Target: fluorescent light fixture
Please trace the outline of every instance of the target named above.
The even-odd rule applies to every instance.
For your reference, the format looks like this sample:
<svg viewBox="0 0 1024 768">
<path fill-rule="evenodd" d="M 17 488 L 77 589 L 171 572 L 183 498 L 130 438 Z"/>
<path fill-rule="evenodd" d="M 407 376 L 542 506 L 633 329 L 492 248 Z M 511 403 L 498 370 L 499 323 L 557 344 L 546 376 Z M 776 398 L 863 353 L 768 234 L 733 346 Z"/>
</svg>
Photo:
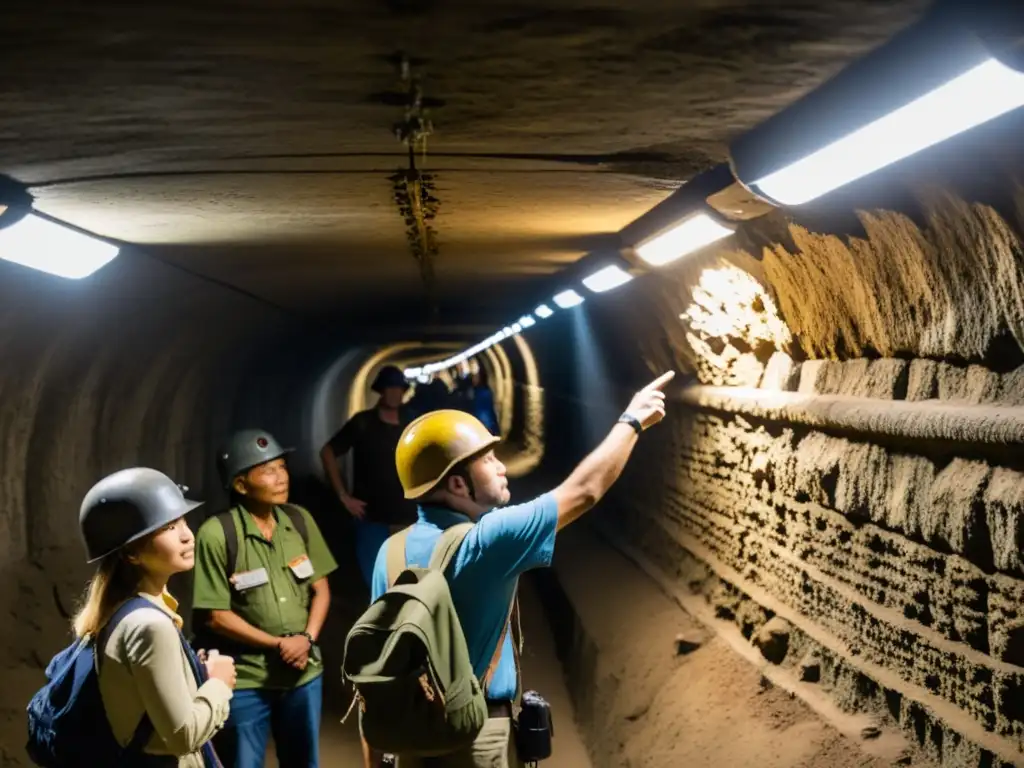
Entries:
<svg viewBox="0 0 1024 768">
<path fill-rule="evenodd" d="M 553 297 L 553 301 L 560 307 L 565 309 L 577 306 L 583 303 L 584 299 L 574 289 L 568 289 L 559 293 Z"/>
<path fill-rule="evenodd" d="M 814 199 L 848 183 L 1024 105 L 1024 73 L 1015 71 L 995 59 L 989 60 L 904 106 L 792 164 L 766 176 L 752 185 L 760 192 L 783 205 L 798 205 Z"/>
<path fill-rule="evenodd" d="M 519 320 L 519 324 L 524 328 L 528 328 L 532 327 L 536 324 L 536 320 L 532 317 L 528 315 L 523 315 Z"/>
<path fill-rule="evenodd" d="M 90 275 L 108 263 L 118 255 L 119 247 L 53 222 L 34 214 L 30 213 L 15 223 L 0 230 L 0 258 L 31 268 L 70 279 L 80 279 Z"/>
<path fill-rule="evenodd" d="M 538 318 L 543 319 L 548 318 L 554 314 L 553 310 L 545 304 L 541 304 L 535 309 L 534 313 Z"/>
<path fill-rule="evenodd" d="M 643 243 L 635 247 L 636 254 L 647 263 L 653 266 L 662 266 L 732 234 L 734 230 L 722 225 L 703 212 L 688 218 L 671 228 L 662 232 Z"/>
<path fill-rule="evenodd" d="M 511 327 L 514 334 L 518 334 L 522 332 L 523 328 L 520 323 L 516 322 Z"/>
<path fill-rule="evenodd" d="M 610 290 L 625 284 L 633 279 L 633 276 L 617 265 L 609 265 L 599 270 L 593 274 L 582 280 L 585 287 L 594 292 L 598 293 Z"/>
</svg>

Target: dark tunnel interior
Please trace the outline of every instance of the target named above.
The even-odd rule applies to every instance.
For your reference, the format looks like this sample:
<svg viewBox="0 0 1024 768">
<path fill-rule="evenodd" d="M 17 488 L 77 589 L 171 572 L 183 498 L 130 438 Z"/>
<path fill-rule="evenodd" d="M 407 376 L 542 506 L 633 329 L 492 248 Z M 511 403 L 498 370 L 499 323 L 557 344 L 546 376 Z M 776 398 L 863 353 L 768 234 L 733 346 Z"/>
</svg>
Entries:
<svg viewBox="0 0 1024 768">
<path fill-rule="evenodd" d="M 90 576 L 77 519 L 84 494 L 103 476 L 128 467 L 158 468 L 205 504 L 187 517 L 192 529 L 230 504 L 215 459 L 232 431 L 258 427 L 289 447 L 290 501 L 310 511 L 338 562 L 323 636 L 324 696 L 320 765 L 363 765 L 356 722 L 341 723 L 354 693 L 341 671 L 346 632 L 371 602 L 357 562 L 354 523 L 326 478 L 319 451 L 350 417 L 377 404 L 370 383 L 385 365 L 399 366 L 415 391 L 473 361 L 488 375 L 514 504 L 555 488 L 606 436 L 636 391 L 669 369 L 665 420 L 643 433 L 619 480 L 584 518 L 557 534 L 552 565 L 523 576 L 524 686 L 546 696 L 555 714 L 553 768 L 1024 766 L 1024 143 L 1024 24 L 1010 3 L 985 0 L 986 20 L 959 49 L 934 36 L 974 18 L 962 2 L 561 2 L 472 5 L 444 2 L 90 3 L 58 2 L 47 9 L 22 6 L 0 17 L 0 179 L 0 766 L 26 766 L 26 708 L 51 658 L 71 641 L 71 621 Z M 997 42 L 1016 101 L 981 123 L 869 172 L 870 146 L 861 146 L 848 182 L 791 204 L 772 173 L 845 132 L 845 121 L 873 117 Z M 66 279 L 8 260 L 4 231 L 15 232 L 27 196 L 33 212 L 119 247 L 118 256 L 83 279 Z M 691 214 L 723 232 L 659 264 L 642 249 Z M 192 574 L 181 572 L 168 585 L 191 632 Z M 612 290 L 593 290 L 584 279 L 608 264 L 627 276 Z M 983 94 L 962 92 L 960 113 L 982 110 Z M 585 301 L 561 308 L 553 297 L 572 287 Z M 923 123 L 887 140 L 897 143 L 932 129 Z M 944 62 L 929 68 L 926 54 L 941 47 Z"/>
</svg>

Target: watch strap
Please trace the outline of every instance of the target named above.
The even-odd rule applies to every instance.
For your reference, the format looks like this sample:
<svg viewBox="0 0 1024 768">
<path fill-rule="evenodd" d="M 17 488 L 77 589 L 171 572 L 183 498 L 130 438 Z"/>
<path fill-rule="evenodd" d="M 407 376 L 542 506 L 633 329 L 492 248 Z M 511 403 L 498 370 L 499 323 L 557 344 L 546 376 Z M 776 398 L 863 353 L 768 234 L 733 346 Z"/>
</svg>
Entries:
<svg viewBox="0 0 1024 768">
<path fill-rule="evenodd" d="M 639 436 L 643 431 L 643 427 L 639 419 L 627 412 L 622 414 L 618 419 L 618 423 L 622 423 L 627 424 L 632 427 L 636 431 Z"/>
</svg>

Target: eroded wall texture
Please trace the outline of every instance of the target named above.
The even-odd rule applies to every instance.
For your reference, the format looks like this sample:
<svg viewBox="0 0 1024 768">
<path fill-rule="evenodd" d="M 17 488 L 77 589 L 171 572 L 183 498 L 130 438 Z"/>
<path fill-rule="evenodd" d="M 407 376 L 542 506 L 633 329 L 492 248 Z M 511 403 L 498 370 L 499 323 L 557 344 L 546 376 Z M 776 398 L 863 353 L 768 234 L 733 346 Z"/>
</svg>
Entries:
<svg viewBox="0 0 1024 768">
<path fill-rule="evenodd" d="M 760 248 L 734 247 L 689 262 L 629 289 L 633 294 L 590 308 L 591 321 L 619 360 L 637 348 L 652 375 L 669 366 L 696 374 L 672 399 L 666 423 L 645 435 L 619 486 L 592 520 L 610 539 L 637 550 L 670 583 L 703 596 L 718 617 L 733 621 L 753 643 L 777 635 L 770 661 L 819 686 L 847 711 L 875 713 L 881 721 L 901 727 L 916 750 L 947 766 L 1024 765 L 1024 407 L 1024 252 L 1021 238 L 1024 196 L 1011 181 L 997 204 L 966 199 L 947 190 L 919 192 L 913 214 L 884 210 L 857 213 L 859 228 L 837 234 L 774 220 L 759 234 Z M 614 731 L 629 724 L 602 722 L 593 739 L 615 742 Z"/>
</svg>

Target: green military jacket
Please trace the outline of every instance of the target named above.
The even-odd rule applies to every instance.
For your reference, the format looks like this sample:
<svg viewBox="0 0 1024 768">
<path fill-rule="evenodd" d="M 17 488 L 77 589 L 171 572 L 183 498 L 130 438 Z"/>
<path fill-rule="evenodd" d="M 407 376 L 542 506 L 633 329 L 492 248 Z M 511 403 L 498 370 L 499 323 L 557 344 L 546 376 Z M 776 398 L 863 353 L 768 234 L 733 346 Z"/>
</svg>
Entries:
<svg viewBox="0 0 1024 768">
<path fill-rule="evenodd" d="M 197 531 L 193 597 L 193 608 L 200 610 L 231 610 L 250 624 L 274 636 L 280 636 L 304 631 L 308 620 L 312 584 L 335 570 L 337 565 L 318 528 L 307 511 L 299 508 L 306 521 L 309 542 L 308 547 L 289 517 L 277 506 L 274 511 L 277 522 L 272 538 L 267 541 L 245 508 L 238 505 L 231 510 L 238 535 L 236 574 L 253 573 L 265 569 L 266 583 L 245 589 L 234 587 L 227 566 L 227 551 L 223 529 L 219 520 L 211 517 Z M 237 646 L 232 646 L 231 651 L 236 663 L 237 689 L 289 689 L 306 684 L 322 674 L 322 666 L 311 659 L 305 670 L 300 671 L 284 663 L 275 649 L 236 650 Z M 292 569 L 305 554 L 312 565 L 312 574 L 300 579 Z M 300 574 L 309 567 L 299 567 Z"/>
</svg>

